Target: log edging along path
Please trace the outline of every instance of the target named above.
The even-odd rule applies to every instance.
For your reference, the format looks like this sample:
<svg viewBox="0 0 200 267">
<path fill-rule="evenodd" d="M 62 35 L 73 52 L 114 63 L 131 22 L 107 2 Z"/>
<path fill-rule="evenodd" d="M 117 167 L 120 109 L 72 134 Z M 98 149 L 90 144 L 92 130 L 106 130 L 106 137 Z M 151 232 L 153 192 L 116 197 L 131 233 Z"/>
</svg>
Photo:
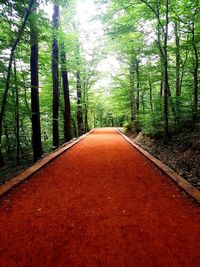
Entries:
<svg viewBox="0 0 200 267">
<path fill-rule="evenodd" d="M 199 203 L 200 203 L 200 191 L 196 188 L 193 186 L 181 176 L 165 164 L 152 155 L 148 152 L 138 145 L 133 141 L 125 135 L 118 129 L 118 133 L 129 143 L 134 147 L 141 153 L 158 167 L 162 172 L 168 176 L 182 189 L 190 196 Z"/>
<path fill-rule="evenodd" d="M 66 143 L 62 145 L 63 146 L 57 149 L 57 150 L 52 152 L 43 158 L 41 159 L 32 166 L 23 171 L 15 177 L 12 179 L 7 181 L 2 185 L 0 187 L 0 197 L 7 193 L 9 191 L 13 188 L 17 186 L 27 179 L 31 177 L 32 175 L 38 171 L 47 164 L 72 147 L 76 144 L 78 143 L 84 138 L 91 133 L 94 129 L 92 129 L 92 130 L 78 138 L 77 140 L 73 141 L 70 143 Z"/>
</svg>

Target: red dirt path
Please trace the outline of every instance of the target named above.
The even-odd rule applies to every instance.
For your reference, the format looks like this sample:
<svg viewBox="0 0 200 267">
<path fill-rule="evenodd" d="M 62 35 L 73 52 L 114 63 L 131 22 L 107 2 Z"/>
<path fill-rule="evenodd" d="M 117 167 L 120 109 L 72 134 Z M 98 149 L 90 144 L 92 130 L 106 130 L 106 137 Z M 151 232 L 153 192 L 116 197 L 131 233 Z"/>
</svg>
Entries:
<svg viewBox="0 0 200 267">
<path fill-rule="evenodd" d="M 109 266 L 113 267 L 122 266 L 165 266 L 169 267 L 176 266 L 182 266 L 195 267 L 200 266 L 200 210 L 198 205 L 183 194 L 171 180 L 165 176 L 119 135 L 114 129 L 97 129 L 68 151 L 60 156 L 38 172 L 33 177 L 14 189 L 0 200 L 0 266 L 34 267 L 45 266 L 80 266 L 84 267 Z"/>
</svg>

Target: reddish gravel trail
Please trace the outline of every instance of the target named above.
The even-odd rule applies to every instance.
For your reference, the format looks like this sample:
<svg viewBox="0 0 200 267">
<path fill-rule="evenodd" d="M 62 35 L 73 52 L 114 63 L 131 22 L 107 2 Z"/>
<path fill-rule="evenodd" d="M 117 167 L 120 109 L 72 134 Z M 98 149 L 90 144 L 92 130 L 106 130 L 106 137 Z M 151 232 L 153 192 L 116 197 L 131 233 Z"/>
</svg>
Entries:
<svg viewBox="0 0 200 267">
<path fill-rule="evenodd" d="M 157 266 L 162 267 L 182 266 L 195 267 L 200 266 L 200 210 L 198 205 L 183 194 L 169 178 L 165 176 L 126 141 L 113 129 L 107 128 L 105 129 L 97 129 L 68 151 L 63 154 L 42 169 L 31 178 L 0 199 L 0 266 L 48 267 L 69 266 L 91 267 L 102 266 L 116 267 L 130 266 L 153 267 Z"/>
</svg>

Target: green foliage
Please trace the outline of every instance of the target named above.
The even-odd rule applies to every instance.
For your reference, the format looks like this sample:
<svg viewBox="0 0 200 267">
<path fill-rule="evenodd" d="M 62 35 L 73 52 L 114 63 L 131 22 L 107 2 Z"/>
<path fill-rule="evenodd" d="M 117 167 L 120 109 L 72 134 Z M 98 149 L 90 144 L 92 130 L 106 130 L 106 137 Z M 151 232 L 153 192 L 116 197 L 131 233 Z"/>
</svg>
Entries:
<svg viewBox="0 0 200 267">
<path fill-rule="evenodd" d="M 134 1 L 134 9 L 133 6 L 133 1 L 126 1 L 114 0 L 109 2 L 106 14 L 102 18 L 111 41 L 114 45 L 110 46 L 118 53 L 120 58 L 123 58 L 123 68 L 120 73 L 125 78 L 117 81 L 118 77 L 113 77 L 113 83 L 117 85 L 113 87 L 111 102 L 112 110 L 117 110 L 116 114 L 127 114 L 125 126 L 134 130 L 138 127 L 133 124 L 138 121 L 143 132 L 149 135 L 163 135 L 164 129 L 163 98 L 163 92 L 161 96 L 161 79 L 165 79 L 162 72 L 163 65 L 163 61 L 161 57 L 161 52 L 163 48 L 165 19 L 165 5 L 164 1 L 157 2 L 153 1 Z M 196 57 L 194 47 L 199 50 L 199 34 L 200 30 L 199 19 L 199 1 L 174 1 L 170 3 L 169 23 L 168 58 L 168 73 L 170 94 L 168 103 L 169 107 L 168 114 L 169 124 L 171 133 L 184 129 L 184 125 L 194 128 L 193 114 L 194 112 L 194 69 Z M 136 58 L 139 62 L 139 81 L 136 73 L 136 68 L 131 58 Z M 132 98 L 135 119 L 130 123 L 131 119 L 130 116 L 131 112 L 130 101 L 131 96 Z M 178 22 L 178 27 L 179 47 L 177 47 L 174 22 Z M 130 93 L 131 83 L 129 68 L 132 68 L 132 80 L 133 86 L 132 90 L 133 97 Z M 176 84 L 179 78 L 180 88 L 180 92 L 178 96 Z M 139 96 L 139 110 L 136 110 L 137 93 Z M 180 63 L 178 71 L 177 60 L 177 53 L 179 53 Z"/>
</svg>

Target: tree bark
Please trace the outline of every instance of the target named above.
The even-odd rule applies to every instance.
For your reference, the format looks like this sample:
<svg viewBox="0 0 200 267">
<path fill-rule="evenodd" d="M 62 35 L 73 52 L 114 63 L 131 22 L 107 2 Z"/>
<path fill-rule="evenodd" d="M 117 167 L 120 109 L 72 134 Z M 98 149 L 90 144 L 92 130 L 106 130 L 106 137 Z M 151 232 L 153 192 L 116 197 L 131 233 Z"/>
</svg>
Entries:
<svg viewBox="0 0 200 267">
<path fill-rule="evenodd" d="M 77 137 L 78 136 L 77 133 L 77 128 L 76 121 L 72 116 L 72 125 L 73 129 L 72 127 L 73 131 L 73 136 Z"/>
<path fill-rule="evenodd" d="M 86 80 L 84 76 L 83 89 L 83 96 L 84 112 L 84 132 L 87 132 L 89 128 L 88 125 L 88 91 L 87 82 L 84 80 Z"/>
<path fill-rule="evenodd" d="M 157 41 L 159 50 L 160 62 L 160 68 L 161 74 L 160 78 L 161 76 L 160 83 L 160 95 L 162 98 L 163 94 L 164 80 L 164 67 L 163 69 L 164 63 L 164 54 L 161 42 L 161 37 L 160 26 L 158 22 L 157 29 L 157 35 L 158 39 Z"/>
<path fill-rule="evenodd" d="M 130 79 L 129 77 L 130 81 L 130 109 L 131 117 L 131 121 L 132 123 L 135 119 L 136 112 L 135 103 L 135 99 L 134 84 L 134 58 L 132 55 L 130 65 Z"/>
<path fill-rule="evenodd" d="M 168 76 L 168 51 L 167 47 L 168 41 L 168 25 L 169 21 L 168 12 L 169 5 L 168 0 L 166 0 L 165 3 L 166 12 L 165 13 L 165 25 L 164 42 L 164 125 L 165 141 L 167 141 L 169 135 L 169 131 L 168 114 L 168 95 L 169 91 Z"/>
<path fill-rule="evenodd" d="M 89 128 L 88 123 L 88 108 L 86 102 L 85 105 L 85 109 L 84 118 L 85 132 L 88 132 Z"/>
<path fill-rule="evenodd" d="M 15 132 L 16 138 L 16 145 L 17 149 L 16 150 L 16 154 L 17 164 L 19 164 L 20 160 L 19 155 L 20 157 L 20 143 L 19 126 L 19 93 L 17 83 L 17 74 L 16 63 L 14 60 L 14 68 L 15 84 L 15 93 L 16 97 L 15 102 L 16 100 L 15 105 L 15 114 L 16 128 Z"/>
<path fill-rule="evenodd" d="M 93 121 L 94 129 L 96 126 L 96 110 L 94 108 Z"/>
<path fill-rule="evenodd" d="M 4 161 L 1 147 L 2 145 L 2 133 L 3 119 L 6 107 L 7 96 L 9 89 L 10 85 L 10 81 L 12 65 L 13 60 L 15 51 L 21 39 L 21 37 L 23 33 L 26 26 L 26 23 L 31 12 L 31 9 L 35 1 L 36 0 L 30 0 L 28 8 L 25 16 L 23 22 L 16 39 L 11 49 L 7 71 L 7 75 L 5 83 L 5 87 L 2 101 L 0 113 L 0 168 L 3 164 L 4 166 Z"/>
<path fill-rule="evenodd" d="M 180 66 L 181 59 L 180 54 L 180 43 L 179 28 L 179 24 L 176 20 L 175 22 L 175 32 L 176 50 L 176 105 L 177 115 L 179 118 L 180 114 L 180 103 L 181 87 Z"/>
<path fill-rule="evenodd" d="M 150 102 L 151 112 L 153 111 L 153 103 L 152 90 L 152 86 L 151 81 L 149 76 L 149 95 L 150 99 L 149 97 Z"/>
<path fill-rule="evenodd" d="M 166 66 L 167 68 L 167 85 L 168 95 L 167 97 L 169 101 L 170 99 L 170 105 L 173 115 L 175 123 L 179 121 L 179 120 L 176 113 L 176 108 L 174 104 L 173 100 L 171 96 L 171 92 L 169 87 L 168 78 L 168 54 L 166 59 L 165 57 L 166 47 L 165 41 L 166 43 L 166 33 L 164 33 L 164 48 L 163 45 L 161 43 L 161 32 L 159 28 L 159 22 L 157 31 L 158 37 L 158 42 L 157 40 L 159 50 L 160 60 L 161 73 L 160 90 L 160 96 L 165 98 L 166 96 L 164 92 L 164 91 L 166 87 Z M 164 110 L 166 107 L 164 102 L 164 104 Z M 159 15 L 159 10 L 158 13 Z M 167 62 L 167 67 L 166 65 Z M 168 106 L 168 102 L 167 105 Z M 168 109 L 168 107 L 166 108 Z M 168 32 L 168 29 L 167 30 Z M 165 100 L 164 101 L 165 103 Z M 165 111 L 164 112 L 165 114 Z"/>
<path fill-rule="evenodd" d="M 11 153 L 11 144 L 9 136 L 8 127 L 7 129 L 7 124 L 4 120 L 4 131 L 6 139 L 7 153 L 9 156 Z"/>
<path fill-rule="evenodd" d="M 137 58 L 135 58 L 135 63 L 136 75 L 137 85 L 136 89 L 137 87 L 136 93 L 137 91 L 136 100 L 136 111 L 138 115 L 139 113 L 140 97 L 140 79 L 139 66 L 139 62 Z"/>
<path fill-rule="evenodd" d="M 66 57 L 64 44 L 62 44 L 61 53 L 61 63 L 62 81 L 63 85 L 64 103 L 64 132 L 65 142 L 69 141 L 72 137 L 71 128 L 71 111 L 70 104 L 69 89 L 68 74 L 66 64 Z"/>
<path fill-rule="evenodd" d="M 194 52 L 194 69 L 193 73 L 194 87 L 193 107 L 193 122 L 196 123 L 198 115 L 198 86 L 199 88 L 198 73 L 199 65 L 198 50 L 196 45 L 195 36 L 195 25 L 193 21 L 192 26 L 192 44 Z"/>
<path fill-rule="evenodd" d="M 175 23 L 175 33 L 176 49 L 176 96 L 179 97 L 181 92 L 180 89 L 180 60 L 181 62 L 180 53 L 180 43 L 179 30 L 179 26 L 177 20 Z"/>
<path fill-rule="evenodd" d="M 188 50 L 189 42 L 189 35 L 188 33 L 186 47 L 185 52 L 186 50 L 185 54 L 185 58 L 183 62 L 182 60 L 181 67 L 180 83 L 180 94 L 182 90 L 182 88 L 183 80 L 185 72 L 185 68 L 188 58 L 189 48 Z"/>
<path fill-rule="evenodd" d="M 59 53 L 58 48 L 57 33 L 59 21 L 59 6 L 55 4 L 54 6 L 53 21 L 53 35 L 52 54 L 52 69 L 53 89 L 53 145 L 54 147 L 58 147 L 59 145 L 59 126 L 58 122 L 59 108 L 59 72 L 58 67 Z"/>
<path fill-rule="evenodd" d="M 35 162 L 41 157 L 42 153 L 41 133 L 40 116 L 39 94 L 39 88 L 38 67 L 38 44 L 37 21 L 35 16 L 36 12 L 36 9 L 34 9 L 32 20 L 30 22 L 30 26 L 31 48 L 30 68 L 31 74 L 31 111 L 32 117 L 31 115 L 32 129 L 32 143 L 33 157 L 33 161 Z"/>
<path fill-rule="evenodd" d="M 78 70 L 76 74 L 77 82 L 77 120 L 78 132 L 78 136 L 82 135 L 84 133 L 83 126 L 83 121 L 82 104 L 82 99 L 81 86 L 80 75 L 80 71 Z"/>
</svg>

